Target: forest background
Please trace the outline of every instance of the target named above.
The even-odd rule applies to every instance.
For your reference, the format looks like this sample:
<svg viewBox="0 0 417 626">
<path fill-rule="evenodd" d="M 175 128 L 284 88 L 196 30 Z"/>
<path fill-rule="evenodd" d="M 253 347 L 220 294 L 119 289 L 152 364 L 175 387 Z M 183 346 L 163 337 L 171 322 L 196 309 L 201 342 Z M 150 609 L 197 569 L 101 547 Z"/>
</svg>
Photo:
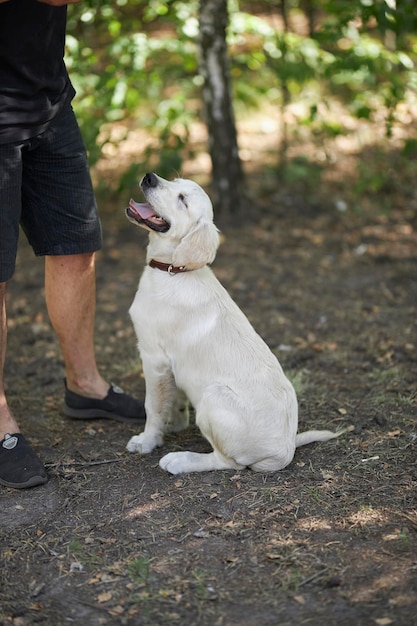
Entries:
<svg viewBox="0 0 417 626">
<path fill-rule="evenodd" d="M 184 170 L 192 161 L 191 174 L 212 173 L 211 180 L 217 212 L 223 216 L 244 206 L 244 177 L 261 169 L 264 185 L 274 185 L 278 174 L 281 183 L 316 187 L 322 176 L 334 167 L 332 146 L 344 147 L 357 155 L 354 205 L 362 193 L 376 193 L 393 182 L 387 180 L 387 170 L 393 167 L 383 157 L 392 146 L 405 166 L 417 155 L 417 131 L 415 123 L 417 102 L 417 13 L 414 0 L 278 0 L 249 2 L 234 0 L 185 1 L 135 0 L 86 0 L 70 9 L 67 63 L 78 94 L 75 105 L 93 166 L 103 156 L 111 156 L 132 138 L 137 147 L 121 164 L 111 181 L 98 179 L 98 187 L 104 191 L 130 188 L 144 171 L 155 170 L 165 177 Z M 243 128 L 262 115 L 262 164 L 254 145 L 239 146 Z M 377 150 L 374 166 L 360 161 L 361 150 L 372 143 Z M 221 195 L 222 177 L 228 179 L 230 189 L 237 189 L 236 194 Z M 216 107 L 223 113 L 213 122 Z"/>
</svg>

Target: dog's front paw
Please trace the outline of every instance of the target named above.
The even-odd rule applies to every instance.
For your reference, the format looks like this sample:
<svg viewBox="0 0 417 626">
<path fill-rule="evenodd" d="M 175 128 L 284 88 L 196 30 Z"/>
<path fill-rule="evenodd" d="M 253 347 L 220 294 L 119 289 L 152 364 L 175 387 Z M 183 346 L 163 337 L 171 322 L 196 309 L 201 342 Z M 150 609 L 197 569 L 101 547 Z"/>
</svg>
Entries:
<svg viewBox="0 0 417 626">
<path fill-rule="evenodd" d="M 137 452 L 142 453 L 141 438 L 143 434 L 143 432 L 141 435 L 133 436 L 129 441 L 127 444 L 126 449 L 130 452 Z"/>
<path fill-rule="evenodd" d="M 162 438 L 158 439 L 152 436 L 147 436 L 145 432 L 133 437 L 129 441 L 126 447 L 129 452 L 137 452 L 140 454 L 148 454 L 154 450 L 158 446 L 162 445 Z"/>
</svg>

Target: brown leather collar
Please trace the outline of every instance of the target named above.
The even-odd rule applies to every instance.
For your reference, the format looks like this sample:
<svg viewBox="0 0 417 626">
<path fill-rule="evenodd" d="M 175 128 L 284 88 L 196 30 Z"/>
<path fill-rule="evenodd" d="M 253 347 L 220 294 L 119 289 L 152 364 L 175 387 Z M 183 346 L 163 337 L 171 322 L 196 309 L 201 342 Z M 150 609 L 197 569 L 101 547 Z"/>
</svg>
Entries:
<svg viewBox="0 0 417 626">
<path fill-rule="evenodd" d="M 182 266 L 177 267 L 172 265 L 172 264 L 160 262 L 152 259 L 148 262 L 150 267 L 159 269 L 159 270 L 168 272 L 168 274 L 173 275 L 180 273 L 183 273 L 189 271 L 186 267 Z"/>
</svg>

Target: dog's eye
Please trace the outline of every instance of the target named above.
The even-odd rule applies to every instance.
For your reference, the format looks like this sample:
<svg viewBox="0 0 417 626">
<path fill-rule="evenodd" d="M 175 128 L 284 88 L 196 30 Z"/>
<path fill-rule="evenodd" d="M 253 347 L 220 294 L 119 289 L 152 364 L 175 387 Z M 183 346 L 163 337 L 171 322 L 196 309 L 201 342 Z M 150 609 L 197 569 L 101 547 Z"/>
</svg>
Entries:
<svg viewBox="0 0 417 626">
<path fill-rule="evenodd" d="M 185 194 L 179 194 L 178 199 L 185 207 L 188 207 L 186 199 L 184 195 Z"/>
</svg>

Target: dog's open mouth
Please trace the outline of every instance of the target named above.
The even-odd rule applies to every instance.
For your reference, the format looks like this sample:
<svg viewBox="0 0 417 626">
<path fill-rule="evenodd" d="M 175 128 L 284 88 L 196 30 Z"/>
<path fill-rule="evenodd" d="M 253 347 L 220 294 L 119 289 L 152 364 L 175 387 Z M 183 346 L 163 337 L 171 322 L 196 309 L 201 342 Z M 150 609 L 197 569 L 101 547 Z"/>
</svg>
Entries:
<svg viewBox="0 0 417 626">
<path fill-rule="evenodd" d="M 171 226 L 166 220 L 156 213 L 152 207 L 147 203 L 138 203 L 131 199 L 129 203 L 129 207 L 126 208 L 126 214 L 130 221 L 135 222 L 140 225 L 145 226 L 152 230 L 159 232 L 167 232 Z"/>
</svg>

